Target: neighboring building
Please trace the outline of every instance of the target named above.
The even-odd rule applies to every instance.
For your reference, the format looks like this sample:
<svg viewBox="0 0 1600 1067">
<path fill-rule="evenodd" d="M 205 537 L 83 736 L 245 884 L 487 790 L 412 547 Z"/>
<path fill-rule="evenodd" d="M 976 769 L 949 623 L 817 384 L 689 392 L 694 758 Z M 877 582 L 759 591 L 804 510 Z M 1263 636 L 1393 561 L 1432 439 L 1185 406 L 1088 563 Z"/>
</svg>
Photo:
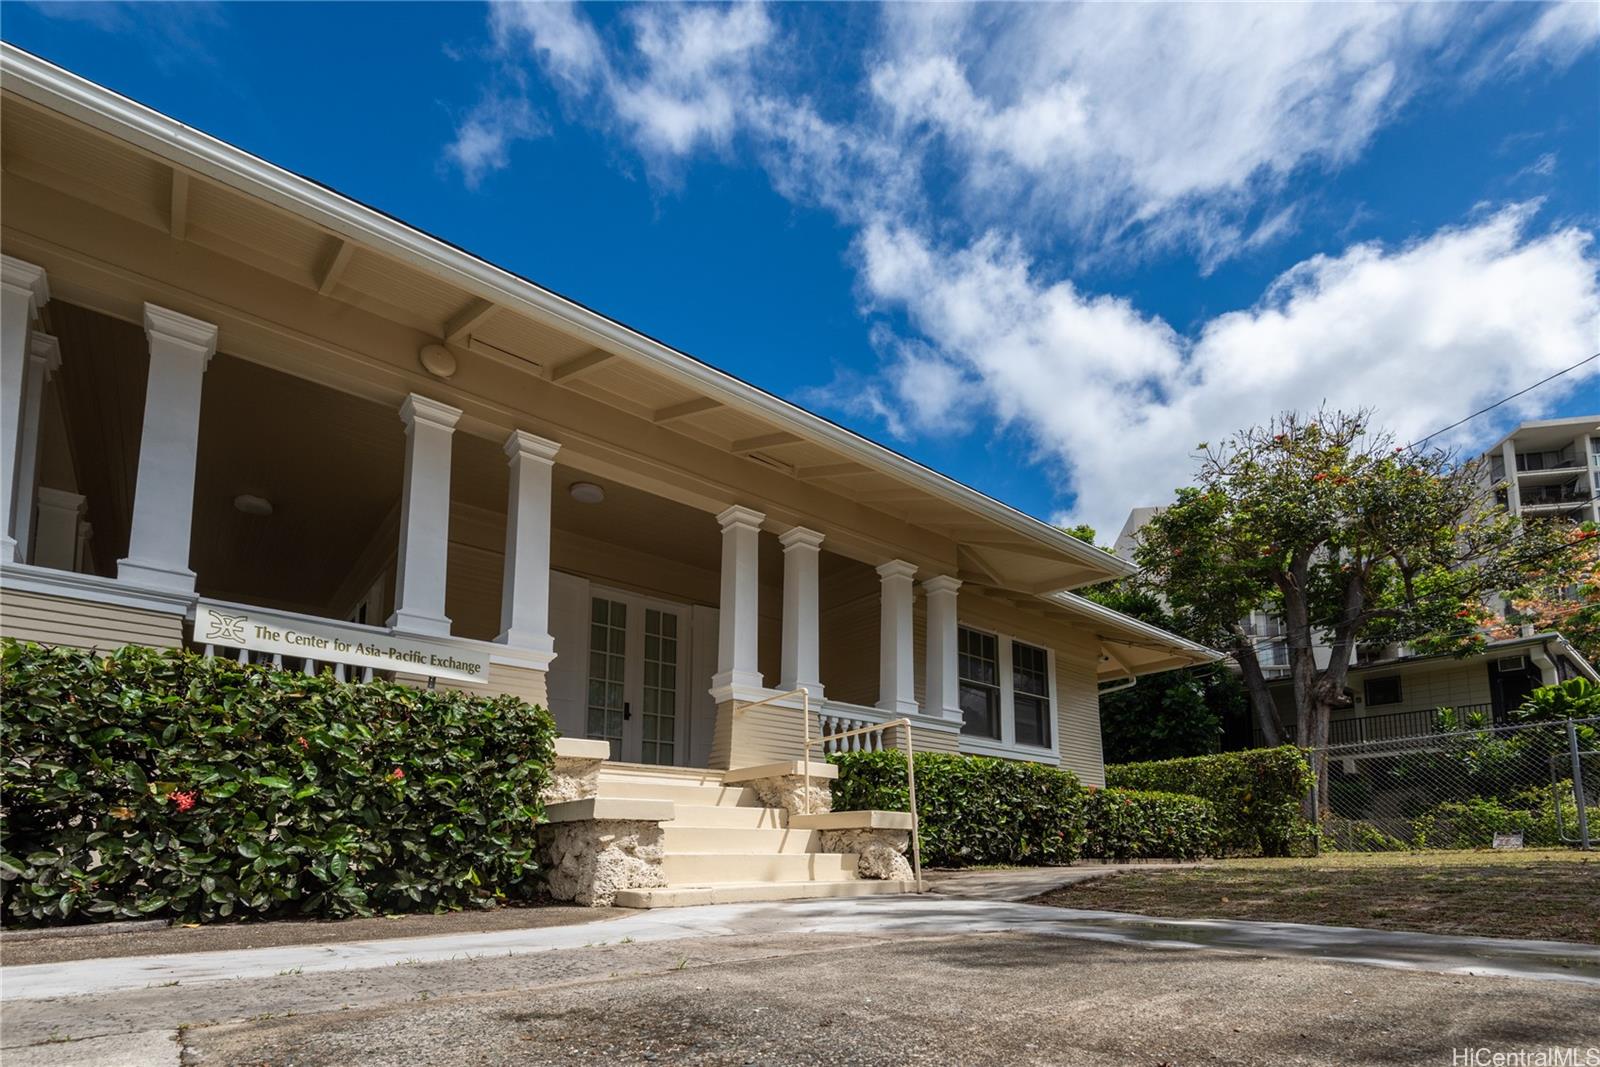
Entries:
<svg viewBox="0 0 1600 1067">
<path fill-rule="evenodd" d="M 1558 633 L 1553 632 L 1490 642 L 1480 653 L 1464 658 L 1449 655 L 1405 656 L 1361 661 L 1350 668 L 1347 685 L 1351 703 L 1335 711 L 1330 723 L 1329 742 L 1334 745 L 1411 738 L 1439 732 L 1441 707 L 1455 710 L 1458 724 L 1502 724 L 1534 689 L 1578 677 L 1600 683 L 1596 669 Z M 1273 696 L 1292 738 L 1294 731 L 1293 693 L 1287 679 L 1272 683 Z"/>
<path fill-rule="evenodd" d="M 1497 499 L 1514 516 L 1532 518 L 1553 516 L 1579 521 L 1600 521 L 1600 416 L 1585 416 L 1565 419 L 1524 422 L 1484 454 L 1486 485 L 1494 487 Z"/>
<path fill-rule="evenodd" d="M 562 732 L 628 766 L 601 774 L 600 799 L 666 811 L 668 885 L 785 881 L 817 889 L 823 868 L 815 832 L 786 835 L 781 811 L 711 812 L 754 804 L 748 789 L 722 787 L 722 773 L 803 756 L 799 697 L 741 713 L 742 706 L 806 686 L 823 736 L 905 717 L 916 747 L 1059 764 L 1102 784 L 1098 687 L 1216 658 L 1215 653 L 1068 592 L 1132 572 L 1125 562 L 631 329 L 376 211 L 6 45 L 3 49 L 3 328 L 0 332 L 0 633 L 79 647 L 184 646 L 286 664 L 515 694 L 550 708 Z M 875 747 L 902 736 L 878 731 L 848 744 Z"/>
</svg>

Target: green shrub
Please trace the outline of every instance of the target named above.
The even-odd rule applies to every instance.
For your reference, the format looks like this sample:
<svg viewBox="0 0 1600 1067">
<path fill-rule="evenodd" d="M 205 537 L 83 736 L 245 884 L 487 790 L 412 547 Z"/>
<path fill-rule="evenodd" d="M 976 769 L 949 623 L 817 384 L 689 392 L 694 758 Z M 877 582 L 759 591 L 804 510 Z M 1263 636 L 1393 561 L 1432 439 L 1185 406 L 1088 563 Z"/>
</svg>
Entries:
<svg viewBox="0 0 1600 1067">
<path fill-rule="evenodd" d="M 1321 844 L 1330 851 L 1375 852 L 1408 851 L 1412 846 L 1388 833 L 1371 821 L 1346 818 L 1331 814 L 1323 818 Z"/>
<path fill-rule="evenodd" d="M 1036 763 L 942 753 L 919 753 L 915 755 L 921 858 L 928 865 L 955 867 L 994 864 L 1042 865 L 1067 864 L 1079 857 L 1084 838 L 1084 793 L 1075 775 L 1068 771 Z M 908 810 L 904 754 L 898 751 L 839 753 L 828 758 L 841 769 L 833 786 L 834 810 Z"/>
<path fill-rule="evenodd" d="M 1455 849 L 1490 848 L 1497 833 L 1523 833 L 1525 846 L 1534 847 L 1559 847 L 1561 843 L 1554 798 L 1549 787 L 1537 787 L 1521 791 L 1508 802 L 1489 796 L 1442 802 L 1411 822 L 1416 848 Z M 1569 834 L 1575 834 L 1577 814 L 1572 784 L 1569 780 L 1558 784 L 1561 795 L 1561 822 Z"/>
<path fill-rule="evenodd" d="M 1090 788 L 1086 806 L 1086 840 L 1082 854 L 1117 862 L 1146 858 L 1195 859 L 1216 853 L 1219 837 L 1215 807 L 1208 801 L 1192 795 L 1145 791 Z"/>
<path fill-rule="evenodd" d="M 1299 807 L 1314 778 L 1303 751 L 1291 745 L 1197 757 L 1106 766 L 1107 785 L 1114 788 L 1189 794 L 1210 801 L 1215 807 L 1223 849 L 1234 852 L 1257 852 L 1270 856 L 1286 856 L 1294 843 L 1309 833 Z"/>
<path fill-rule="evenodd" d="M 514 699 L 380 683 L 352 684 L 178 652 L 129 647 L 107 656 L 5 641 L 3 648 L 3 810 L 0 891 L 7 920 L 26 925 L 165 916 L 191 921 L 287 915 L 330 917 L 413 910 L 441 910 L 532 897 L 537 889 L 534 825 L 543 812 L 537 795 L 547 779 L 555 730 L 548 713 Z"/>
</svg>

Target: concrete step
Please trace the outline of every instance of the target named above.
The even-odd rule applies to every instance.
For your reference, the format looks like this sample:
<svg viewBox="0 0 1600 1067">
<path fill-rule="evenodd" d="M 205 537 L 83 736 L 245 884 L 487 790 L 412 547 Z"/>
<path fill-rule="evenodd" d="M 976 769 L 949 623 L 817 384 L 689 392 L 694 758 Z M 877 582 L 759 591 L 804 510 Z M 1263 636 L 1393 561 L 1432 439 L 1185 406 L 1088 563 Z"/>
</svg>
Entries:
<svg viewBox="0 0 1600 1067">
<path fill-rule="evenodd" d="M 909 881 L 859 880 L 844 881 L 816 881 L 724 883 L 700 886 L 673 886 L 665 888 L 623 890 L 617 893 L 615 906 L 631 908 L 659 908 L 749 902 L 858 897 L 915 892 L 915 884 Z"/>
<path fill-rule="evenodd" d="M 737 882 L 794 882 L 855 880 L 858 861 L 857 855 L 836 853 L 758 854 L 718 852 L 674 853 L 668 851 L 663 860 L 663 873 L 669 886 L 704 885 Z"/>
<path fill-rule="evenodd" d="M 695 768 L 622 763 L 607 761 L 600 767 L 600 780 L 644 782 L 655 782 L 665 785 L 721 786 L 724 771 Z"/>
<path fill-rule="evenodd" d="M 705 806 L 718 806 L 759 805 L 759 800 L 753 789 L 746 787 L 724 787 L 720 785 L 677 785 L 651 781 L 640 781 L 602 777 L 599 783 L 599 795 L 603 797 L 639 799 L 668 800 L 678 804 Z"/>
<path fill-rule="evenodd" d="M 817 830 L 684 825 L 678 820 L 664 825 L 663 845 L 668 855 L 687 853 L 798 854 L 820 851 L 821 832 Z"/>
<path fill-rule="evenodd" d="M 748 806 L 723 806 L 679 803 L 675 807 L 674 825 L 684 827 L 702 827 L 751 828 L 782 829 L 787 827 L 788 821 L 787 814 L 783 809 Z"/>
</svg>

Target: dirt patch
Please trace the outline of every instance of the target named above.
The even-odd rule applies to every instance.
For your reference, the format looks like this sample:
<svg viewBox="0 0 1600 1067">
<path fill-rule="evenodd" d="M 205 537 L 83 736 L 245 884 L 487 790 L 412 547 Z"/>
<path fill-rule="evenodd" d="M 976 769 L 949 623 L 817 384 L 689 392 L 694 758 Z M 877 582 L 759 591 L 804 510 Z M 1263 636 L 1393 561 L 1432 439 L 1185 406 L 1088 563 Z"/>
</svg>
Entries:
<svg viewBox="0 0 1600 1067">
<path fill-rule="evenodd" d="M 1035 903 L 1176 918 L 1215 918 L 1293 922 L 1456 935 L 1555 940 L 1600 945 L 1600 858 L 1579 854 L 1428 853 L 1380 856 L 1334 856 L 1308 860 L 1232 861 L 1183 870 L 1154 869 L 1124 872 L 1057 889 L 1036 899 Z"/>
<path fill-rule="evenodd" d="M 268 947 L 506 931 L 595 922 L 629 914 L 626 910 L 555 905 L 437 914 L 416 914 L 332 921 L 274 921 L 162 928 L 14 942 L 0 934 L 0 963 L 11 966 L 101 958 L 235 950 Z"/>
</svg>

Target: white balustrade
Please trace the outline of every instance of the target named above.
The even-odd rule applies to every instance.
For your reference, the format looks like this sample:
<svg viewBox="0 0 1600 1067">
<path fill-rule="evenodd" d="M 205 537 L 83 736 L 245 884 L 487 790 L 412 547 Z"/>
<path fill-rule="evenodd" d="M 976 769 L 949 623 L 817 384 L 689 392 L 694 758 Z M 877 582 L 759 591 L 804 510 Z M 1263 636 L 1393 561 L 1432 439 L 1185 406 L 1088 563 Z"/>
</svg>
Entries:
<svg viewBox="0 0 1600 1067">
<path fill-rule="evenodd" d="M 884 720 L 875 710 L 828 702 L 818 714 L 819 731 L 824 753 L 867 751 L 882 751 L 889 747 L 884 730 L 850 736 L 836 741 L 833 736 L 873 727 Z"/>
</svg>

